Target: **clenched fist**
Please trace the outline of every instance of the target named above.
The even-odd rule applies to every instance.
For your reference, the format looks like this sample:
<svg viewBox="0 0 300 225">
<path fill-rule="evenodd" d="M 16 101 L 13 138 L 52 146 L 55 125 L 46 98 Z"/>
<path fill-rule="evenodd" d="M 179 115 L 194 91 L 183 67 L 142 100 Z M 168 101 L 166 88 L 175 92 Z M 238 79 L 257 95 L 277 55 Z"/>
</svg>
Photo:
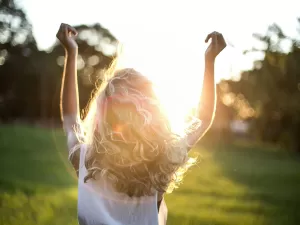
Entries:
<svg viewBox="0 0 300 225">
<path fill-rule="evenodd" d="M 207 43 L 211 38 L 211 42 L 207 49 L 205 53 L 205 58 L 210 61 L 214 61 L 218 54 L 226 47 L 226 43 L 224 38 L 222 34 L 217 32 L 211 32 L 207 37 L 205 41 Z"/>
<path fill-rule="evenodd" d="M 67 52 L 70 52 L 77 51 L 78 46 L 75 40 L 75 35 L 76 37 L 78 33 L 77 33 L 76 29 L 67 24 L 61 23 L 63 24 L 61 24 L 56 36 Z"/>
</svg>

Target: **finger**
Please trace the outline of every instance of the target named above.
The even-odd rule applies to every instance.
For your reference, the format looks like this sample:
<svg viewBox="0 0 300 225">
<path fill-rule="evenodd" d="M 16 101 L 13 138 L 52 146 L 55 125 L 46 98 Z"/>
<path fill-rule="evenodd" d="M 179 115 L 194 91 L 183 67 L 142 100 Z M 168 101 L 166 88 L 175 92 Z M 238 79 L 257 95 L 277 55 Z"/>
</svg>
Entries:
<svg viewBox="0 0 300 225">
<path fill-rule="evenodd" d="M 67 26 L 68 32 L 70 32 L 75 36 L 79 35 L 78 34 L 77 30 L 71 26 L 69 25 Z"/>
<path fill-rule="evenodd" d="M 64 35 L 65 39 L 66 38 L 69 36 L 69 32 L 66 24 L 63 28 L 63 31 L 62 31 Z"/>
<path fill-rule="evenodd" d="M 67 25 L 63 23 L 62 23 L 59 30 L 61 34 L 62 33 L 66 33 L 65 32 Z"/>
<path fill-rule="evenodd" d="M 219 43 L 220 42 L 225 42 L 224 38 L 222 34 L 218 33 L 217 38 Z"/>
<path fill-rule="evenodd" d="M 219 42 L 221 46 L 224 46 L 222 48 L 224 49 L 227 45 L 225 39 L 222 34 L 219 34 L 218 37 L 218 44 Z"/>
<path fill-rule="evenodd" d="M 58 33 L 63 34 L 66 36 L 69 36 L 70 31 L 73 35 L 77 35 L 77 32 L 74 28 L 67 24 L 63 23 L 61 23 L 60 28 Z"/>
<path fill-rule="evenodd" d="M 205 40 L 205 43 L 207 43 L 212 36 L 212 33 L 211 33 L 209 34 L 208 34 Z"/>
<path fill-rule="evenodd" d="M 57 33 L 57 37 L 63 38 L 65 34 L 66 26 L 67 25 L 62 23 L 60 26 L 60 27 Z"/>
<path fill-rule="evenodd" d="M 58 31 L 56 35 L 57 38 L 59 38 L 63 35 L 61 34 L 64 33 L 63 30 L 65 25 L 62 23 L 61 24 Z"/>
<path fill-rule="evenodd" d="M 205 40 L 205 43 L 207 43 L 211 38 L 213 43 L 214 41 L 215 43 L 217 36 L 218 33 L 216 32 L 211 32 L 213 33 L 208 34 Z"/>
</svg>

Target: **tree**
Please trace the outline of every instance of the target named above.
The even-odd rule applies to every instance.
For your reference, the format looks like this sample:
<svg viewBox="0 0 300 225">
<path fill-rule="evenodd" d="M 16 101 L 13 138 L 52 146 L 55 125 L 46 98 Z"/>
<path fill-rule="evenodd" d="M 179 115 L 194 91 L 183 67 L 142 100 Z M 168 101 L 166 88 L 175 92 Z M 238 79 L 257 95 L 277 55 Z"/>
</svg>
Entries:
<svg viewBox="0 0 300 225">
<path fill-rule="evenodd" d="M 19 8 L 17 6 L 13 0 L 0 0 L 0 97 L 1 101 L 0 106 L 1 111 L 0 112 L 1 116 L 6 118 L 19 116 L 22 112 L 26 114 L 23 107 L 26 102 L 31 100 L 33 105 L 35 103 L 31 97 L 35 95 L 34 90 L 30 87 L 34 86 L 36 79 L 32 73 L 30 73 L 29 59 L 28 58 L 33 51 L 37 51 L 36 43 L 32 33 L 32 28 L 23 11 Z"/>
<path fill-rule="evenodd" d="M 18 7 L 13 0 L 0 0 L 0 119 L 8 121 L 18 118 L 29 120 L 48 119 L 52 118 L 56 120 L 60 119 L 59 104 L 60 89 L 64 50 L 57 42 L 53 47 L 51 52 L 40 51 L 37 47 L 36 42 L 32 34 L 32 28 L 26 17 L 25 13 Z M 78 71 L 81 109 L 85 108 L 86 105 L 96 84 L 100 82 L 104 71 L 111 63 L 115 53 L 117 40 L 110 32 L 99 24 L 91 26 L 82 25 L 75 28 L 79 31 L 78 46 L 79 44 Z"/>
<path fill-rule="evenodd" d="M 261 50 L 264 54 L 264 59 L 255 62 L 253 70 L 245 71 L 241 74 L 241 79 L 237 82 L 231 81 L 227 81 L 230 91 L 236 97 L 240 95 L 255 112 L 251 116 L 255 116 L 255 121 L 253 129 L 256 133 L 258 137 L 264 141 L 279 143 L 289 148 L 300 152 L 300 141 L 298 138 L 300 130 L 300 65 L 300 58 L 299 41 L 288 37 L 284 34 L 280 27 L 275 24 L 268 28 L 267 34 L 263 35 L 254 34 L 254 36 L 265 44 L 266 48 Z M 285 52 L 282 47 L 284 42 L 291 42 L 290 52 Z"/>
<path fill-rule="evenodd" d="M 24 12 L 16 5 L 14 0 L 0 0 L 0 48 L 3 49 L 8 46 L 14 46 L 20 44 L 26 45 L 30 43 L 35 45 L 35 40 L 32 34 L 32 29 L 31 25 L 28 21 Z"/>
</svg>

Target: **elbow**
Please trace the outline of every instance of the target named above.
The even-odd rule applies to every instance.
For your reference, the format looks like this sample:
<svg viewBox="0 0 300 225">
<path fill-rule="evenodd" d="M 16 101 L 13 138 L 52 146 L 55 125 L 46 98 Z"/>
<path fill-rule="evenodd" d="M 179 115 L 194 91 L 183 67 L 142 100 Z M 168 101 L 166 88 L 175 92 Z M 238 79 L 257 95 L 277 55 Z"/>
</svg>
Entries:
<svg viewBox="0 0 300 225">
<path fill-rule="evenodd" d="M 209 125 L 210 123 L 209 127 L 210 126 L 213 124 L 215 117 L 215 110 L 216 109 L 212 110 L 211 114 L 209 115 L 211 115 L 209 119 Z"/>
<path fill-rule="evenodd" d="M 214 119 L 214 117 L 210 117 L 212 118 L 207 118 L 203 120 L 202 119 L 202 123 L 204 127 L 202 128 L 205 130 L 205 134 L 209 129 L 210 131 L 210 129 L 212 126 Z"/>
<path fill-rule="evenodd" d="M 203 114 L 199 119 L 201 120 L 203 126 L 203 130 L 205 130 L 204 134 L 205 133 L 211 128 L 215 118 L 215 110 L 209 111 L 211 112 L 207 111 L 207 112 L 204 116 Z"/>
<path fill-rule="evenodd" d="M 215 117 L 215 107 L 210 107 L 212 108 L 206 108 L 205 111 L 204 109 L 202 113 L 200 113 L 199 118 L 201 121 L 205 121 L 206 124 L 209 124 L 210 127 L 213 122 Z"/>
</svg>

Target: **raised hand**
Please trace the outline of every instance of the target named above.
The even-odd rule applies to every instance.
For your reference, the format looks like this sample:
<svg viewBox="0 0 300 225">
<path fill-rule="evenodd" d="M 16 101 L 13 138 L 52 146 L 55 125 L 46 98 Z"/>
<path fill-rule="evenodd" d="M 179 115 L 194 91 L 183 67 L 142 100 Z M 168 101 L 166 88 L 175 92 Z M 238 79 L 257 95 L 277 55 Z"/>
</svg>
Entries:
<svg viewBox="0 0 300 225">
<path fill-rule="evenodd" d="M 76 37 L 78 33 L 77 33 L 76 29 L 67 24 L 61 23 L 63 24 L 61 24 L 56 36 L 67 52 L 76 51 L 78 47 L 78 46 L 75 40 L 75 35 Z"/>
<path fill-rule="evenodd" d="M 211 38 L 211 42 L 207 49 L 205 53 L 205 56 L 206 60 L 213 61 L 214 61 L 218 54 L 226 47 L 226 43 L 224 38 L 222 34 L 217 32 L 212 32 L 207 36 L 205 42 L 207 43 Z"/>
</svg>

